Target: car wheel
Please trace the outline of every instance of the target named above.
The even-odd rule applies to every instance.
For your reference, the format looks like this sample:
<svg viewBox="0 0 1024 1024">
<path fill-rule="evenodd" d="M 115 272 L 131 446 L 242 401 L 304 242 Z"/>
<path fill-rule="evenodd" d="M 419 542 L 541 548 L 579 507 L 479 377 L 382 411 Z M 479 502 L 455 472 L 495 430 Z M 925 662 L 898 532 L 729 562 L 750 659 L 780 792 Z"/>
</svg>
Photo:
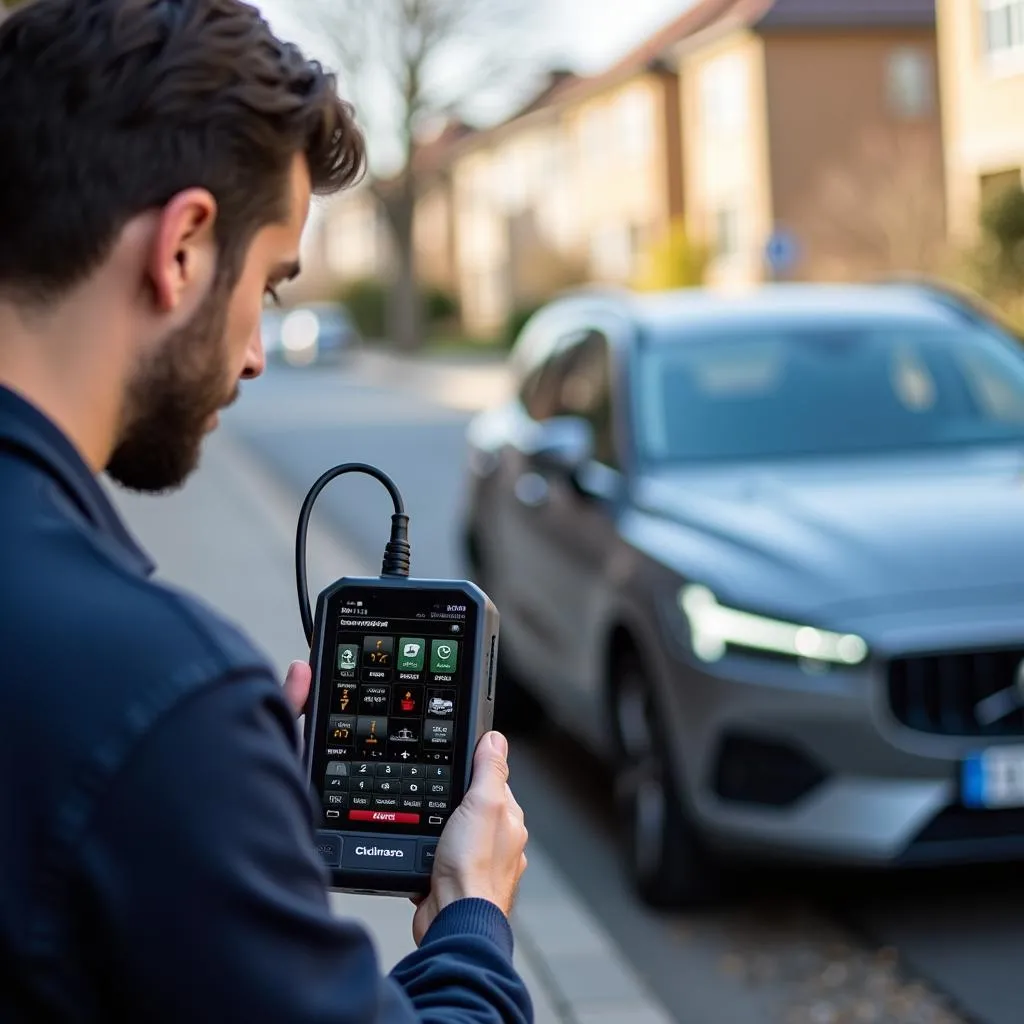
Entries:
<svg viewBox="0 0 1024 1024">
<path fill-rule="evenodd" d="M 687 818 L 674 781 L 653 689 L 636 654 L 620 656 L 616 668 L 614 700 L 615 724 L 619 750 L 615 789 L 623 836 L 623 844 L 627 867 L 638 895 L 649 906 L 665 909 L 707 905 L 719 900 L 722 874 L 709 858 L 692 823 Z"/>
</svg>

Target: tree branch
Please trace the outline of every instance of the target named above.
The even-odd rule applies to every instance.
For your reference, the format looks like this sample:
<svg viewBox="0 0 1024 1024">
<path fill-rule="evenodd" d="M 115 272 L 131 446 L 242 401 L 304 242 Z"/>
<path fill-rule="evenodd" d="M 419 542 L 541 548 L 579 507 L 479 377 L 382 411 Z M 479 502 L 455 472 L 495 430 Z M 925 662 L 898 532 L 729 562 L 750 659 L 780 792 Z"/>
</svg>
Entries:
<svg viewBox="0 0 1024 1024">
<path fill-rule="evenodd" d="M 431 115 L 464 114 L 485 87 L 493 88 L 514 69 L 522 70 L 524 61 L 509 62 L 508 54 L 528 50 L 515 44 L 516 34 L 526 32 L 532 10 L 540 10 L 541 0 L 318 0 L 301 0 L 304 9 L 315 5 L 317 24 L 333 46 L 346 90 L 374 151 L 375 141 L 391 147 L 398 155 L 399 171 L 388 183 L 371 179 L 368 186 L 385 213 L 396 246 L 398 261 L 396 292 L 406 292 L 396 303 L 395 338 L 401 344 L 414 344 L 418 331 L 415 292 L 414 221 L 421 184 L 417 163 L 418 133 L 424 119 Z"/>
</svg>

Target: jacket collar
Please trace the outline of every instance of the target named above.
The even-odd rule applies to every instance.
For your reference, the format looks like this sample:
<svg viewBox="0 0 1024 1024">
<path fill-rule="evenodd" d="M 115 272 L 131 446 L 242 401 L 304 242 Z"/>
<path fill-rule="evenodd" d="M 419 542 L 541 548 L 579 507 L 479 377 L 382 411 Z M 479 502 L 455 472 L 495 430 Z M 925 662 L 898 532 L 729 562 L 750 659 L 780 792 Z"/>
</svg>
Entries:
<svg viewBox="0 0 1024 1024">
<path fill-rule="evenodd" d="M 148 577 L 155 569 L 155 564 L 132 536 L 95 475 L 66 435 L 36 407 L 9 388 L 0 386 L 0 453 L 6 451 L 42 469 L 53 479 L 95 529 L 116 547 L 132 568 Z"/>
</svg>

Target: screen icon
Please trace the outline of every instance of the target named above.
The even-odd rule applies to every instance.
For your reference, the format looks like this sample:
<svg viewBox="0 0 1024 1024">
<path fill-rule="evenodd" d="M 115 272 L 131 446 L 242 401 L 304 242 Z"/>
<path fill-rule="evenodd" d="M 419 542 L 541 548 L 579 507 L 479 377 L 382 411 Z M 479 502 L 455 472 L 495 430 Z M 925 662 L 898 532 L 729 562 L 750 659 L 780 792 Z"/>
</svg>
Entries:
<svg viewBox="0 0 1024 1024">
<path fill-rule="evenodd" d="M 421 672 L 424 666 L 425 654 L 425 640 L 414 638 L 401 638 L 399 644 L 398 671 Z"/>
<path fill-rule="evenodd" d="M 369 636 L 364 639 L 363 648 L 363 664 L 369 668 L 384 669 L 391 668 L 393 664 L 394 642 L 394 637 Z"/>
<path fill-rule="evenodd" d="M 353 676 L 358 666 L 359 650 L 358 645 L 352 644 L 339 644 L 337 650 L 337 667 L 338 673 L 344 676 Z"/>
<path fill-rule="evenodd" d="M 431 658 L 431 673 L 450 674 L 454 672 L 457 664 L 458 642 L 445 639 L 436 639 L 432 641 Z"/>
<path fill-rule="evenodd" d="M 389 738 L 393 747 L 400 752 L 403 746 L 418 744 L 420 739 L 420 722 L 414 719 L 406 720 L 391 720 L 389 732 Z"/>
<path fill-rule="evenodd" d="M 451 718 L 454 712 L 454 705 L 456 694 L 455 690 L 449 689 L 434 690 L 428 688 L 427 695 L 427 714 L 434 718 Z"/>
<path fill-rule="evenodd" d="M 445 748 L 450 747 L 453 737 L 453 721 L 426 719 L 424 725 L 423 739 L 426 746 L 434 748 Z"/>
<path fill-rule="evenodd" d="M 357 744 L 361 754 L 365 757 L 377 759 L 383 759 L 387 737 L 387 718 L 382 716 L 360 716 L 357 720 Z"/>
<path fill-rule="evenodd" d="M 402 717 L 417 717 L 421 714 L 423 698 L 423 686 L 415 685 L 406 686 L 400 684 L 393 687 L 391 715 Z"/>
<path fill-rule="evenodd" d="M 328 723 L 328 738 L 332 744 L 340 746 L 347 746 L 352 743 L 355 720 L 350 716 L 330 715 Z"/>
<path fill-rule="evenodd" d="M 387 715 L 390 698 L 390 688 L 386 685 L 363 685 L 360 690 L 360 700 L 359 713 L 363 715 Z"/>
</svg>

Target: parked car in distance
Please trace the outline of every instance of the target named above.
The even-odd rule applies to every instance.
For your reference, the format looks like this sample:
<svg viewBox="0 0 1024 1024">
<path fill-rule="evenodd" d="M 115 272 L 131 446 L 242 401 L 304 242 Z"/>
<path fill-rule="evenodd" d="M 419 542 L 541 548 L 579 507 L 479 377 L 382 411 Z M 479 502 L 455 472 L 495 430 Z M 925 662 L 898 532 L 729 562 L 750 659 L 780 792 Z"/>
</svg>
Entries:
<svg viewBox="0 0 1024 1024">
<path fill-rule="evenodd" d="M 470 479 L 463 539 L 468 572 L 493 596 L 503 616 L 497 709 L 507 729 L 547 714 L 611 765 L 628 867 L 640 895 L 654 906 L 684 905 L 712 898 L 729 879 L 723 865 L 749 857 L 887 867 L 1024 858 L 1024 358 L 1016 341 L 966 303 L 929 286 L 888 284 L 873 286 L 771 285 L 737 298 L 697 290 L 646 296 L 584 292 L 554 300 L 526 324 L 512 353 L 515 399 L 475 417 L 468 430 Z"/>
<path fill-rule="evenodd" d="M 360 334 L 347 308 L 338 303 L 314 303 L 294 307 L 289 310 L 266 310 L 264 316 L 264 346 L 268 357 L 298 367 L 322 364 L 339 364 L 355 351 L 361 343 Z"/>
</svg>

